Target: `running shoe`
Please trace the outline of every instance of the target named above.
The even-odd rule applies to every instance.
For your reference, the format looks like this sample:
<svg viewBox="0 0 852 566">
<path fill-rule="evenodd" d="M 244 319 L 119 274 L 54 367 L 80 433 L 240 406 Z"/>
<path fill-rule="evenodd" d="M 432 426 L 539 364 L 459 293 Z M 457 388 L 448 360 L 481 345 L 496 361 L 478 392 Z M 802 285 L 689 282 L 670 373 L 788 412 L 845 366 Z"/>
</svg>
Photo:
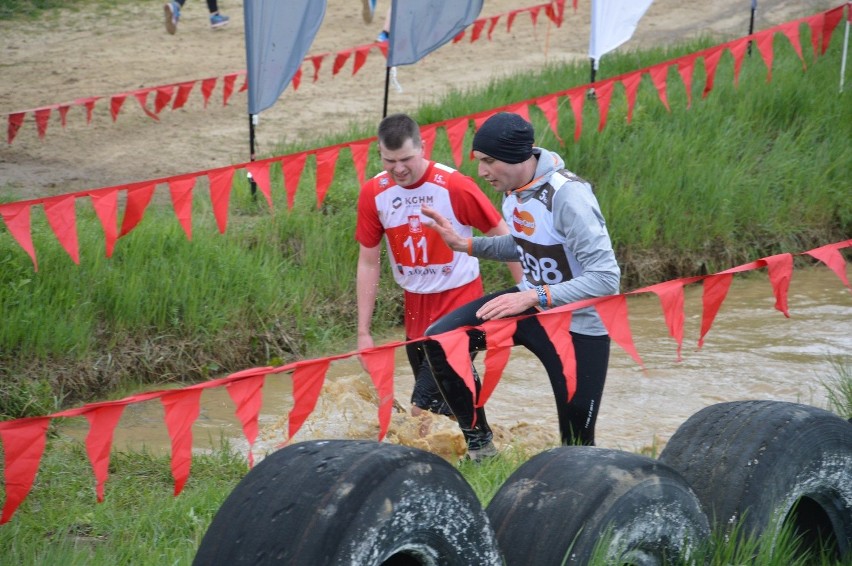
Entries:
<svg viewBox="0 0 852 566">
<path fill-rule="evenodd" d="M 175 1 L 165 3 L 164 7 L 165 23 L 166 32 L 173 35 L 176 33 L 178 23 L 180 16 L 180 5 Z"/>
<path fill-rule="evenodd" d="M 229 21 L 229 17 L 217 13 L 210 15 L 210 21 L 211 29 L 216 29 L 221 28 L 228 25 Z"/>
<path fill-rule="evenodd" d="M 387 42 L 389 39 L 389 34 L 387 31 L 383 30 L 377 35 L 376 40 L 378 42 Z"/>
<path fill-rule="evenodd" d="M 368 24 L 372 23 L 376 5 L 376 0 L 362 0 L 362 17 L 364 22 Z"/>
<path fill-rule="evenodd" d="M 499 455 L 499 452 L 493 443 L 490 441 L 477 449 L 468 448 L 467 456 L 467 460 L 477 463 L 481 462 Z"/>
</svg>

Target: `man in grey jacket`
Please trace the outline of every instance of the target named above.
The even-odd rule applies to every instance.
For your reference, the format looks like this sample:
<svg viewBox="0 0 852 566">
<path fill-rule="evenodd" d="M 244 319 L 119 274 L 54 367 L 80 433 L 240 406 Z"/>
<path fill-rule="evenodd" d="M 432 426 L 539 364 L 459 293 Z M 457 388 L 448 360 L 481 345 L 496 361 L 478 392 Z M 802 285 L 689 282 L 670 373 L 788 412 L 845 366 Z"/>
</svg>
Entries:
<svg viewBox="0 0 852 566">
<path fill-rule="evenodd" d="M 424 205 L 420 211 L 432 220 L 431 225 L 451 248 L 477 257 L 502 261 L 521 261 L 525 277 L 517 286 L 484 296 L 442 317 L 428 328 L 425 336 L 435 336 L 463 326 L 477 326 L 488 320 L 530 314 L 580 300 L 619 293 L 620 272 L 601 210 L 590 184 L 564 168 L 564 162 L 559 155 L 534 146 L 533 126 L 517 114 L 499 112 L 485 121 L 475 135 L 472 148 L 479 175 L 504 196 L 502 211 L 511 233 L 506 236 L 462 238 L 439 212 Z M 535 316 L 520 318 L 512 341 L 526 347 L 540 359 L 547 372 L 555 398 L 562 444 L 594 445 L 594 430 L 608 367 L 610 339 L 594 306 L 573 311 L 570 331 L 576 359 L 576 389 L 571 396 L 558 349 Z M 497 454 L 483 408 L 476 409 L 470 391 L 448 362 L 440 342 L 430 339 L 423 344 L 439 388 L 456 416 L 467 443 L 469 459 L 476 460 Z M 485 349 L 485 333 L 474 329 L 468 331 L 470 352 Z M 476 381 L 476 397 L 481 388 Z"/>
</svg>

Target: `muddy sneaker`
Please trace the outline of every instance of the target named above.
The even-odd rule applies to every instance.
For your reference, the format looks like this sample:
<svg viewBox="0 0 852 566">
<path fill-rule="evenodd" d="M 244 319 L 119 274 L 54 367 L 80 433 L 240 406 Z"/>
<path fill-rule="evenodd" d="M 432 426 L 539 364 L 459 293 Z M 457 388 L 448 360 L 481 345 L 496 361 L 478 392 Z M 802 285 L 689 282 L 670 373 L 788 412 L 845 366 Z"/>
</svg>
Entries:
<svg viewBox="0 0 852 566">
<path fill-rule="evenodd" d="M 165 25 L 166 31 L 170 34 L 174 35 L 176 32 L 178 23 L 180 16 L 180 5 L 175 1 L 165 3 L 164 7 Z"/>
<path fill-rule="evenodd" d="M 492 442 L 490 441 L 476 449 L 468 448 L 466 459 L 467 460 L 478 463 L 489 459 L 499 455 L 499 452 Z"/>
<path fill-rule="evenodd" d="M 211 29 L 216 29 L 221 28 L 229 24 L 229 17 L 217 13 L 210 16 L 210 23 Z"/>
<path fill-rule="evenodd" d="M 372 23 L 376 5 L 376 0 L 362 0 L 362 16 L 364 23 Z"/>
</svg>

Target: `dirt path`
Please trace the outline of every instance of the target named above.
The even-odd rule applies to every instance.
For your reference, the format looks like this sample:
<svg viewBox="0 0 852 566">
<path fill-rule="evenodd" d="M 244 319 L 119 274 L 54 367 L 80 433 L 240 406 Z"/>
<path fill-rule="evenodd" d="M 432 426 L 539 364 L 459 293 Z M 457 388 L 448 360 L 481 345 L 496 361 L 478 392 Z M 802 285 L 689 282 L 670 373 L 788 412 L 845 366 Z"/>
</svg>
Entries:
<svg viewBox="0 0 852 566">
<path fill-rule="evenodd" d="M 163 110 L 159 123 L 147 117 L 131 97 L 114 123 L 110 118 L 108 101 L 97 102 L 92 124 L 86 125 L 83 107 L 71 107 L 64 131 L 54 113 L 45 139 L 39 141 L 31 114 L 11 146 L 5 143 L 5 120 L 8 113 L 95 95 L 105 96 L 141 88 L 228 74 L 245 69 L 242 0 L 220 0 L 220 8 L 232 18 L 230 27 L 216 32 L 209 30 L 204 2 L 189 0 L 175 36 L 165 34 L 161 1 L 143 0 L 116 6 L 77 12 L 62 10 L 34 23 L 0 22 L 0 116 L 4 120 L 0 150 L 0 192 L 16 200 L 52 195 L 202 170 L 248 160 L 248 135 L 246 93 L 236 93 L 223 108 L 220 82 L 206 110 L 197 86 L 183 110 Z M 535 28 L 526 13 L 517 18 L 509 34 L 503 17 L 490 39 L 446 45 L 413 66 L 398 69 L 403 93 L 390 92 L 389 111 L 406 111 L 453 88 L 462 89 L 517 70 L 536 68 L 557 60 L 587 60 L 589 0 L 580 0 L 578 12 L 566 8 L 566 21 L 560 29 L 548 25 L 542 13 Z M 316 84 L 309 81 L 309 68 L 298 91 L 286 90 L 276 106 L 262 113 L 257 131 L 259 155 L 269 152 L 277 141 L 313 137 L 315 132 L 343 129 L 351 122 L 376 123 L 381 117 L 385 72 L 384 59 L 373 50 L 363 68 L 353 77 L 351 59 L 337 76 L 331 76 L 331 60 L 326 60 Z M 690 3 L 679 0 L 656 0 L 640 23 L 635 36 L 622 49 L 673 42 L 704 33 L 726 39 L 747 34 L 751 3 L 741 0 Z M 333 52 L 371 42 L 382 24 L 379 16 L 371 25 L 362 22 L 360 4 L 351 0 L 329 0 L 326 16 L 309 53 Z M 840 0 L 762 0 L 755 21 L 756 30 L 833 7 Z M 487 17 L 538 4 L 543 0 L 486 0 L 480 17 Z M 382 13 L 390 0 L 379 1 Z"/>
</svg>

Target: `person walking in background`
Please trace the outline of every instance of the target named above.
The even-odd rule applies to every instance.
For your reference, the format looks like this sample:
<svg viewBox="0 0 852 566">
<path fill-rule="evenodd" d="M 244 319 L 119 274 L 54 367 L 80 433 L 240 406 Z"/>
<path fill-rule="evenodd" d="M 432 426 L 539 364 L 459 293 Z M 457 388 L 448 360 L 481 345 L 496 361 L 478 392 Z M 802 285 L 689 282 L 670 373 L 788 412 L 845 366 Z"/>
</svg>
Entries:
<svg viewBox="0 0 852 566">
<path fill-rule="evenodd" d="M 186 0 L 176 0 L 165 3 L 164 7 L 165 23 L 165 27 L 167 32 L 172 35 L 176 33 L 182 7 L 184 6 Z M 229 22 L 229 17 L 219 13 L 217 0 L 207 0 L 207 4 L 210 15 L 210 23 L 211 29 L 218 29 L 226 26 Z"/>
<path fill-rule="evenodd" d="M 373 22 L 377 0 L 362 0 L 362 17 L 365 23 L 369 24 Z M 389 37 L 391 10 L 390 4 L 387 9 L 383 26 L 376 38 L 376 41 L 381 42 L 388 41 Z"/>
<path fill-rule="evenodd" d="M 560 155 L 534 146 L 534 127 L 516 113 L 498 113 L 486 120 L 475 134 L 472 147 L 479 175 L 504 196 L 502 211 L 512 233 L 493 237 L 471 237 L 459 232 L 439 208 L 423 205 L 422 214 L 428 217 L 427 230 L 436 231 L 451 249 L 476 257 L 505 261 L 520 260 L 525 276 L 518 286 L 480 297 L 441 318 L 426 330 L 426 337 L 504 317 L 535 314 L 539 311 L 593 297 L 617 294 L 621 275 L 601 209 L 589 183 L 567 170 Z M 519 319 L 512 341 L 527 348 L 544 364 L 555 398 L 562 444 L 595 445 L 594 432 L 608 366 L 610 339 L 594 306 L 573 311 L 570 330 L 576 362 L 576 390 L 571 398 L 558 349 L 535 316 Z M 474 461 L 497 454 L 483 408 L 475 409 L 474 396 L 449 363 L 439 341 L 427 340 L 423 345 L 436 382 L 457 419 L 468 446 L 468 457 Z M 470 352 L 481 350 L 486 346 L 484 331 L 468 330 Z"/>
<path fill-rule="evenodd" d="M 358 202 L 355 238 L 360 244 L 356 278 L 358 350 L 374 348 L 371 327 L 381 270 L 381 240 L 385 239 L 395 281 L 404 291 L 404 326 L 407 340 L 422 337 L 427 326 L 448 312 L 484 293 L 477 259 L 448 248 L 437 234 L 423 228 L 420 207 L 427 203 L 444 215 L 457 231 L 471 236 L 474 228 L 488 235 L 509 235 L 509 229 L 493 205 L 470 177 L 425 157 L 418 124 L 406 114 L 392 114 L 383 119 L 378 127 L 378 145 L 384 171 L 366 182 L 361 188 Z M 415 379 L 411 400 L 413 416 L 425 410 L 446 415 L 451 414 L 429 370 L 421 343 L 412 343 L 405 347 Z M 509 267 L 516 282 L 522 275 L 519 263 L 510 263 Z"/>
<path fill-rule="evenodd" d="M 372 23 L 376 6 L 377 0 L 362 0 L 362 18 L 364 23 L 368 24 Z"/>
</svg>

